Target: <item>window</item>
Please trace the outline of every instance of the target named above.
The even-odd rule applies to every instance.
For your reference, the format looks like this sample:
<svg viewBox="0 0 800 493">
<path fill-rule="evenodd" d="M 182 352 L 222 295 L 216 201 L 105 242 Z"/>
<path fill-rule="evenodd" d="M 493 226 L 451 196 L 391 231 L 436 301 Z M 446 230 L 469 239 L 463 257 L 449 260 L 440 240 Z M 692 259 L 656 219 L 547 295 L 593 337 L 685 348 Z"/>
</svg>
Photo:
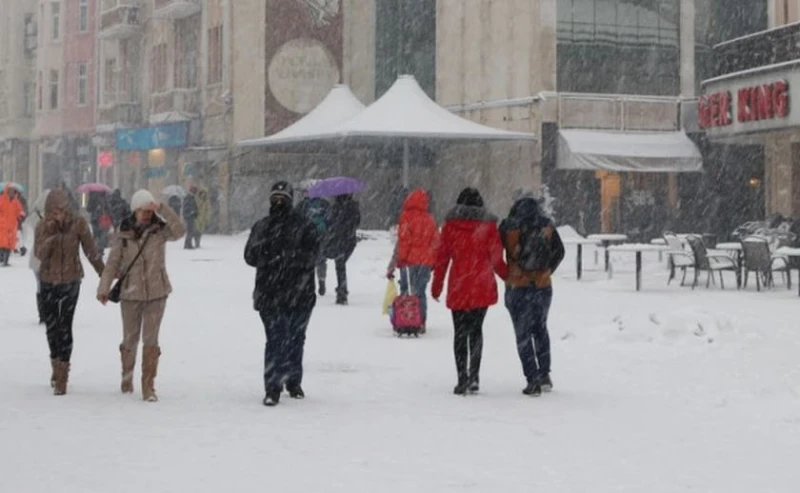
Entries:
<svg viewBox="0 0 800 493">
<path fill-rule="evenodd" d="M 116 59 L 114 58 L 104 60 L 105 61 L 103 77 L 104 85 L 104 102 L 108 105 L 117 101 L 117 80 Z"/>
<path fill-rule="evenodd" d="M 51 29 L 51 40 L 55 41 L 59 40 L 60 36 L 60 3 L 54 1 L 51 5 L 51 20 L 52 24 Z"/>
<path fill-rule="evenodd" d="M 212 84 L 222 82 L 223 76 L 223 25 L 218 25 L 208 30 L 208 78 L 207 83 Z"/>
<path fill-rule="evenodd" d="M 49 80 L 49 109 L 54 110 L 58 108 L 59 79 L 59 74 L 58 70 L 51 70 Z"/>
<path fill-rule="evenodd" d="M 41 71 L 39 71 L 37 81 L 37 107 L 40 112 L 43 108 L 43 75 Z"/>
<path fill-rule="evenodd" d="M 680 93 L 680 21 L 679 0 L 558 0 L 557 5 L 557 91 L 629 94 L 676 95 Z"/>
<path fill-rule="evenodd" d="M 23 110 L 25 116 L 32 116 L 34 109 L 34 88 L 32 83 L 26 82 L 23 87 Z"/>
<path fill-rule="evenodd" d="M 79 28 L 80 32 L 84 32 L 88 31 L 88 0 L 79 0 Z"/>
<path fill-rule="evenodd" d="M 153 47 L 151 54 L 151 75 L 151 92 L 160 92 L 167 89 L 168 69 L 168 48 L 166 42 Z"/>
<path fill-rule="evenodd" d="M 176 22 L 175 27 L 174 72 L 175 81 L 174 87 L 179 88 L 196 88 L 198 82 L 197 71 L 199 52 L 198 48 L 199 42 L 200 24 L 201 16 L 198 14 Z"/>
<path fill-rule="evenodd" d="M 78 105 L 85 105 L 87 102 L 87 94 L 88 72 L 88 68 L 86 63 L 78 63 Z"/>
</svg>

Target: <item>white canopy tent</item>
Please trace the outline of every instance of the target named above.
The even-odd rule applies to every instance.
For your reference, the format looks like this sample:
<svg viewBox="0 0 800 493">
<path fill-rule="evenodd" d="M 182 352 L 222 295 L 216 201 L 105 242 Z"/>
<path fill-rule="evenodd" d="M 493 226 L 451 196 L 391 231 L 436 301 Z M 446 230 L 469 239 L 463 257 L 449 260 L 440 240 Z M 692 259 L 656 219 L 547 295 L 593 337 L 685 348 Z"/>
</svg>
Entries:
<svg viewBox="0 0 800 493">
<path fill-rule="evenodd" d="M 365 108 L 364 104 L 355 96 L 347 85 L 339 84 L 334 86 L 327 96 L 321 101 L 317 107 L 299 120 L 281 131 L 270 136 L 240 141 L 239 145 L 243 147 L 260 147 L 305 142 L 327 138 L 334 138 L 338 136 L 331 132 L 337 125 L 361 113 Z"/>
<path fill-rule="evenodd" d="M 385 94 L 362 112 L 337 126 L 334 132 L 342 139 L 376 140 L 401 139 L 403 144 L 403 184 L 408 187 L 409 161 L 409 141 L 423 139 L 437 140 L 494 141 L 535 140 L 535 135 L 528 133 L 514 132 L 485 126 L 460 117 L 443 108 L 430 99 L 412 75 L 401 75 Z"/>
<path fill-rule="evenodd" d="M 697 147 L 683 131 L 642 133 L 632 132 L 617 132 L 568 129 L 559 131 L 557 168 L 565 170 L 601 170 L 619 172 L 698 172 L 702 170 L 702 155 Z"/>
</svg>

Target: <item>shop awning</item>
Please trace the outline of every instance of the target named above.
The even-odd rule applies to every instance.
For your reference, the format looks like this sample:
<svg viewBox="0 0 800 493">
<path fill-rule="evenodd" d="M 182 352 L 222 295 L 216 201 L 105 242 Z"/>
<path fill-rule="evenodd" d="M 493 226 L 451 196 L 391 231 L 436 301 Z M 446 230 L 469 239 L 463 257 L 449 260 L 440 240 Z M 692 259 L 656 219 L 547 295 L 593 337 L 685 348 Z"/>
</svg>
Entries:
<svg viewBox="0 0 800 493">
<path fill-rule="evenodd" d="M 699 172 L 702 168 L 702 157 L 700 151 L 684 132 L 652 132 L 648 133 L 628 132 L 616 132 L 570 129 L 559 131 L 557 168 L 564 170 L 599 170 L 619 172 Z"/>
</svg>

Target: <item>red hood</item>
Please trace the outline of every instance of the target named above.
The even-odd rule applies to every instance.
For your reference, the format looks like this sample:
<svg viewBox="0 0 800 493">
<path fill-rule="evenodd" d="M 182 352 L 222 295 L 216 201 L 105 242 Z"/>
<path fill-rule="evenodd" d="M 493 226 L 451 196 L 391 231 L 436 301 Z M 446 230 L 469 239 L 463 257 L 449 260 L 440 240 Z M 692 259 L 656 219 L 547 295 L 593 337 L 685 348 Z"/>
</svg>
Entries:
<svg viewBox="0 0 800 493">
<path fill-rule="evenodd" d="M 429 198 L 427 192 L 422 189 L 414 189 L 408 196 L 404 202 L 403 207 L 403 211 L 420 210 L 428 213 L 429 205 Z"/>
</svg>

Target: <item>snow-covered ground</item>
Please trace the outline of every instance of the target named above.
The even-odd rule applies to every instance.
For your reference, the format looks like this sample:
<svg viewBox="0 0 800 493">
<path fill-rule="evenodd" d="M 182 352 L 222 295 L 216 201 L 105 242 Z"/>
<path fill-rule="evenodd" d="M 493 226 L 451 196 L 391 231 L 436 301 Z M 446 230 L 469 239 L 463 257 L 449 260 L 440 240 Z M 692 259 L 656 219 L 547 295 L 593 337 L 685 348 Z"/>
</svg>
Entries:
<svg viewBox="0 0 800 493">
<path fill-rule="evenodd" d="M 306 401 L 283 400 L 277 408 L 262 407 L 261 367 L 264 336 L 257 314 L 250 309 L 253 272 L 241 259 L 245 237 L 207 237 L 202 250 L 186 252 L 172 243 L 168 261 L 175 291 L 169 301 L 161 337 L 163 356 L 156 384 L 161 400 L 158 404 L 143 403 L 138 393 L 131 397 L 118 394 L 120 318 L 117 306 L 103 307 L 93 299 L 97 281 L 93 273 L 86 278 L 75 324 L 75 348 L 68 396 L 52 397 L 45 330 L 35 323 L 34 281 L 25 260 L 15 256 L 12 267 L 0 270 L 0 484 L 1 493 L 172 492 L 442 492 L 447 491 L 580 493 L 631 492 L 794 492 L 800 480 L 800 338 L 797 323 L 800 305 L 796 290 L 744 291 L 666 286 L 665 270 L 655 254 L 646 254 L 643 292 L 633 292 L 632 254 L 617 256 L 612 281 L 595 269 L 592 252 L 587 253 L 585 280 L 576 282 L 572 249 L 557 277 L 550 323 L 554 356 L 554 393 L 533 400 L 520 394 L 523 383 L 508 313 L 502 305 L 491 308 L 485 326 L 485 347 L 480 396 L 457 397 L 451 394 L 455 380 L 450 313 L 432 301 L 428 334 L 419 339 L 395 339 L 379 308 L 386 282 L 382 276 L 392 248 L 386 235 L 361 242 L 350 264 L 350 306 L 334 306 L 332 295 L 320 298 L 310 324 L 305 361 Z"/>
</svg>

